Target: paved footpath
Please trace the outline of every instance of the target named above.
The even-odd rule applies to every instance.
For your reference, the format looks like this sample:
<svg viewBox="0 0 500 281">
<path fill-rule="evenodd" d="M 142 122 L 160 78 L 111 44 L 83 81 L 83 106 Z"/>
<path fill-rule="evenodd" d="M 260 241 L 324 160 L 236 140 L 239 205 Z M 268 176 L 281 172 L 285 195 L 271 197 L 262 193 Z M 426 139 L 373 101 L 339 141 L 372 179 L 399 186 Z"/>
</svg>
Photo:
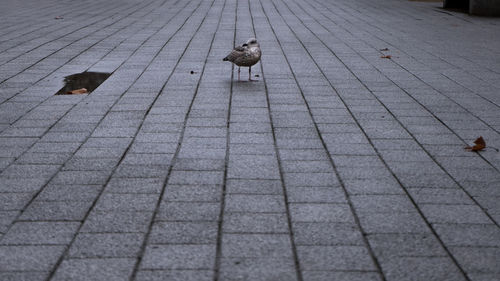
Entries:
<svg viewBox="0 0 500 281">
<path fill-rule="evenodd" d="M 0 11 L 0 280 L 267 280 L 271 281 L 342 280 L 398 280 L 500 280 L 500 19 L 475 17 L 438 8 L 442 4 L 391 0 L 117 0 L 104 1 L 5 0 Z M 263 58 L 252 70 L 259 82 L 236 81 L 237 68 L 221 60 L 233 47 L 255 36 L 262 46 Z M 65 76 L 85 71 L 112 72 L 111 77 L 89 95 L 55 96 Z M 488 147 L 477 154 L 463 149 L 481 135 Z"/>
</svg>

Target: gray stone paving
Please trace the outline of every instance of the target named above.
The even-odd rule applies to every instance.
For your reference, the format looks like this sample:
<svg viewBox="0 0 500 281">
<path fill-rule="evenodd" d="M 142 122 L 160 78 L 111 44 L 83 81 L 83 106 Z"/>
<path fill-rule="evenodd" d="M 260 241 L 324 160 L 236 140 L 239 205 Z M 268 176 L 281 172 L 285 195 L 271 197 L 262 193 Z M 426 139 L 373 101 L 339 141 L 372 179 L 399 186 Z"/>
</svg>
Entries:
<svg viewBox="0 0 500 281">
<path fill-rule="evenodd" d="M 4 1 L 0 15 L 0 280 L 461 280 L 500 280 L 500 74 L 500 20 L 441 10 L 440 3 L 387 0 L 269 0 L 146 0 L 76 1 Z M 259 82 L 236 82 L 236 69 L 221 60 L 227 52 L 250 37 L 258 38 L 263 52 L 261 63 L 253 68 Z M 89 95 L 55 96 L 65 76 L 85 71 L 111 72 L 111 77 Z M 478 153 L 468 152 L 463 147 L 482 135 L 489 148 Z"/>
</svg>

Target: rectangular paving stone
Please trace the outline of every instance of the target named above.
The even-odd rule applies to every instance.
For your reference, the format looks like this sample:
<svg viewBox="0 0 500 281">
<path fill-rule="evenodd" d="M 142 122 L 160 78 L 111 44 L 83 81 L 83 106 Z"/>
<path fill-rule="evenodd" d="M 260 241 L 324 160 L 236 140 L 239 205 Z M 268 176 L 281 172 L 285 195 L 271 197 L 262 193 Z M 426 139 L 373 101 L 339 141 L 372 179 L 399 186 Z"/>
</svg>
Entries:
<svg viewBox="0 0 500 281">
<path fill-rule="evenodd" d="M 276 154 L 274 146 L 270 144 L 231 144 L 229 147 L 229 151 L 230 155 L 246 155 L 259 156 L 263 155 L 268 156 L 273 156 Z"/>
<path fill-rule="evenodd" d="M 376 156 L 350 156 L 336 155 L 333 159 L 335 166 L 340 167 L 381 167 L 384 165 L 380 158 Z"/>
<path fill-rule="evenodd" d="M 113 232 L 117 233 L 126 232 L 142 232 L 146 233 L 153 215 L 152 212 L 131 212 L 109 211 L 103 212 L 91 212 L 85 221 L 80 231 L 82 232 L 105 233 Z"/>
<path fill-rule="evenodd" d="M 431 161 L 431 159 L 424 151 L 418 150 L 379 150 L 380 155 L 381 154 L 385 161 L 398 161 L 402 162 L 409 161 Z"/>
<path fill-rule="evenodd" d="M 243 194 L 283 194 L 283 189 L 281 181 L 277 180 L 267 180 L 245 179 L 228 179 L 226 185 L 226 193 Z"/>
<path fill-rule="evenodd" d="M 405 212 L 415 212 L 417 211 L 407 196 L 401 195 L 357 195 L 355 196 L 351 196 L 350 198 L 356 212 L 369 212 L 384 213 L 388 212 L 391 213 L 396 212 L 400 213 Z"/>
<path fill-rule="evenodd" d="M 460 189 L 440 188 L 407 188 L 408 191 L 416 203 L 441 204 L 475 204 L 470 198 L 464 191 Z"/>
<path fill-rule="evenodd" d="M 404 190 L 402 188 L 395 179 L 391 177 L 392 178 L 378 179 L 349 179 L 343 181 L 345 187 L 348 193 L 354 195 L 360 195 L 367 194 L 365 195 L 374 194 L 404 194 Z"/>
<path fill-rule="evenodd" d="M 211 270 L 180 270 L 176 269 L 172 270 L 164 269 L 166 270 L 139 270 L 136 276 L 136 280 L 141 281 L 159 281 L 167 279 L 177 280 L 194 281 L 206 281 L 213 280 L 213 276 L 214 272 Z"/>
<path fill-rule="evenodd" d="M 0 233 L 5 233 L 7 230 L 17 217 L 19 215 L 20 211 L 0 211 Z"/>
<path fill-rule="evenodd" d="M 314 246 L 325 245 L 357 245 L 361 246 L 364 245 L 362 234 L 360 230 L 352 224 L 338 223 L 310 222 L 294 222 L 293 227 L 295 243 L 297 245 L 310 245 Z"/>
<path fill-rule="evenodd" d="M 236 257 L 232 258 L 221 258 L 221 266 L 220 273 L 221 279 L 228 280 L 237 276 L 245 276 L 253 280 L 274 280 L 278 281 L 293 280 L 297 280 L 297 276 L 294 264 L 293 259 L 289 258 L 284 259 L 282 258 L 265 257 L 251 258 L 246 257 L 244 258 L 239 258 Z"/>
<path fill-rule="evenodd" d="M 148 143 L 134 142 L 130 148 L 129 153 L 148 153 L 152 154 L 157 153 L 172 154 L 176 152 L 177 147 L 177 143 Z"/>
<path fill-rule="evenodd" d="M 333 187 L 295 187 L 287 187 L 287 194 L 288 202 L 292 203 L 347 203 L 344 192 L 341 188 Z"/>
<path fill-rule="evenodd" d="M 174 202 L 162 202 L 159 212 L 157 213 L 156 220 L 161 221 L 214 221 L 218 220 L 220 212 L 220 203 L 196 203 Z"/>
<path fill-rule="evenodd" d="M 42 191 L 37 198 L 44 201 L 92 201 L 96 199 L 98 195 L 102 188 L 102 185 L 62 185 L 48 184 Z"/>
<path fill-rule="evenodd" d="M 120 177 L 129 178 L 127 177 L 136 178 L 153 178 L 164 177 L 168 174 L 169 166 L 167 165 L 135 165 L 123 164 L 123 161 L 114 172 L 115 177 Z"/>
<path fill-rule="evenodd" d="M 348 223 L 353 222 L 354 218 L 347 204 L 330 204 L 324 203 L 320 204 L 306 203 L 293 203 L 289 204 L 289 208 L 292 222 L 343 222 Z"/>
<path fill-rule="evenodd" d="M 335 174 L 329 173 L 286 173 L 282 176 L 284 176 L 284 181 L 286 186 L 325 186 L 329 187 L 338 186 L 339 182 Z"/>
<path fill-rule="evenodd" d="M 370 245 L 376 256 L 385 258 L 394 257 L 413 257 L 417 256 L 422 257 L 426 256 L 431 257 L 442 256 L 446 256 L 446 253 L 434 235 L 424 234 L 410 233 L 408 234 L 371 234 L 367 236 Z"/>
<path fill-rule="evenodd" d="M 492 224 L 434 224 L 433 227 L 445 245 L 452 246 L 456 246 L 497 247 L 500 243 L 499 234 L 500 236 L 500 230 Z"/>
<path fill-rule="evenodd" d="M 32 193 L 0 193 L 0 201 L 3 202 L 0 206 L 0 211 L 13 211 L 20 210 L 24 209 L 25 205 L 31 200 L 34 194 Z"/>
<path fill-rule="evenodd" d="M 65 259 L 58 268 L 52 280 L 97 280 L 122 280 L 130 278 L 133 270 L 135 259 L 125 258 L 107 258 L 105 259 L 100 258 L 96 259 Z"/>
<path fill-rule="evenodd" d="M 58 171 L 60 165 L 32 165 L 28 164 L 20 165 L 15 164 L 11 165 L 0 174 L 0 176 L 8 178 L 17 178 L 21 177 L 36 178 L 50 177 Z"/>
<path fill-rule="evenodd" d="M 63 253 L 65 246 L 56 246 L 38 245 L 36 246 L 0 246 L 0 271 L 47 271 L 51 270 L 59 258 Z"/>
<path fill-rule="evenodd" d="M 93 202 L 91 201 L 46 201 L 36 200 L 29 205 L 25 210 L 21 216 L 19 220 L 40 221 L 58 221 L 62 220 L 69 221 L 80 221 L 83 219 L 90 208 Z"/>
<path fill-rule="evenodd" d="M 226 258 L 229 257 L 243 257 L 247 258 L 268 257 L 292 258 L 292 252 L 291 243 L 288 235 L 280 234 L 234 234 L 224 233 L 222 239 L 222 256 Z"/>
<path fill-rule="evenodd" d="M 141 265 L 141 269 L 211 269 L 215 259 L 215 252 L 216 248 L 215 245 L 155 245 L 147 246 Z"/>
<path fill-rule="evenodd" d="M 436 174 L 429 174 L 425 176 L 410 174 L 400 174 L 396 176 L 403 186 L 408 187 L 429 187 L 452 188 L 456 188 L 457 186 L 456 182 L 451 178 L 447 176 Z"/>
<path fill-rule="evenodd" d="M 14 272 L 0 272 L 0 280 L 11 281 L 23 280 L 30 281 L 39 281 L 46 280 L 49 274 L 49 272 L 37 271 L 26 272 L 26 271 L 22 272 L 18 272 L 12 271 Z"/>
<path fill-rule="evenodd" d="M 285 213 L 227 213 L 224 215 L 223 230 L 226 233 L 288 233 L 289 231 Z"/>
<path fill-rule="evenodd" d="M 326 143 L 327 148 L 329 153 L 332 155 L 365 155 L 363 156 L 370 155 L 375 155 L 377 154 L 372 146 L 368 144 L 363 143 L 359 144 L 334 144 Z"/>
<path fill-rule="evenodd" d="M 80 158 L 74 157 L 67 162 L 66 162 L 62 169 L 64 171 L 110 171 L 114 169 L 118 165 L 119 159 L 117 158 L 101 158 L 97 159 L 93 158 Z"/>
<path fill-rule="evenodd" d="M 222 186 L 218 185 L 168 185 L 167 189 L 164 195 L 164 201 L 195 202 L 218 202 L 221 200 L 222 192 Z"/>
<path fill-rule="evenodd" d="M 415 212 L 407 213 L 369 213 L 358 214 L 361 226 L 366 233 L 429 233 L 430 231 L 424 221 L 419 214 Z"/>
<path fill-rule="evenodd" d="M 31 153 L 25 153 L 19 157 L 16 161 L 16 163 L 21 164 L 46 164 L 61 165 L 65 163 L 71 157 L 71 153 L 53 153 L 35 152 Z"/>
<path fill-rule="evenodd" d="M 250 195 L 230 194 L 225 197 L 226 204 L 225 205 L 225 211 L 228 212 L 285 212 L 285 207 L 284 200 L 283 196 L 277 195 Z"/>
<path fill-rule="evenodd" d="M 80 147 L 81 143 L 77 142 L 71 142 L 73 143 L 68 142 L 62 143 L 47 143 L 39 142 L 32 146 L 29 150 L 29 152 L 33 152 L 54 153 L 73 153 Z"/>
<path fill-rule="evenodd" d="M 328 160 L 327 155 L 327 153 L 322 149 L 284 149 L 280 148 L 279 151 L 280 155 L 280 159 L 284 161 L 287 160 L 294 161 L 292 160 L 313 161 L 324 160 Z"/>
<path fill-rule="evenodd" d="M 97 138 L 101 137 L 114 138 L 123 138 L 132 137 L 136 134 L 137 130 L 137 128 L 133 127 L 97 127 L 93 132 L 91 136 Z"/>
<path fill-rule="evenodd" d="M 179 140 L 180 134 L 178 133 L 151 133 L 139 132 L 133 141 L 138 142 L 155 143 L 155 142 L 159 143 L 166 142 L 175 142 Z"/>
<path fill-rule="evenodd" d="M 174 154 L 160 153 L 154 153 L 156 154 L 148 153 L 127 153 L 127 154 L 121 163 L 129 165 L 157 165 L 168 166 L 171 162 Z"/>
<path fill-rule="evenodd" d="M 49 132 L 41 138 L 41 142 L 55 143 L 64 142 L 77 143 L 81 143 L 86 140 L 86 139 L 90 134 L 86 132 Z"/>
<path fill-rule="evenodd" d="M 14 179 L 10 178 L 4 178 L 0 177 L 0 191 L 5 193 L 12 192 L 18 193 L 25 192 L 27 193 L 32 192 L 36 192 L 47 183 L 48 179 L 46 178 L 18 178 Z"/>
<path fill-rule="evenodd" d="M 331 164 L 327 161 L 284 161 L 283 160 L 282 165 L 283 172 L 292 172 L 290 173 L 297 172 L 331 172 L 332 170 Z"/>
<path fill-rule="evenodd" d="M 366 248 L 362 246 L 298 246 L 297 249 L 299 259 L 305 271 L 312 270 L 332 270 L 355 271 L 366 271 L 375 270 L 375 266 Z"/>
<path fill-rule="evenodd" d="M 184 159 L 176 159 L 175 166 L 174 164 L 173 170 L 182 170 L 191 171 L 189 170 L 198 171 L 219 171 L 224 170 L 225 166 L 225 162 L 221 159 Z"/>
<path fill-rule="evenodd" d="M 283 138 L 285 139 L 278 139 L 276 140 L 278 149 L 317 149 L 322 148 L 322 144 L 320 140 L 318 139 L 309 139 L 305 138 L 293 139 Z"/>
<path fill-rule="evenodd" d="M 384 259 L 380 259 L 380 263 L 387 280 L 413 280 L 422 278 L 426 280 L 466 280 L 452 261 L 447 257 L 393 257 L 395 258 Z"/>
<path fill-rule="evenodd" d="M 155 194 L 126 194 L 108 193 L 104 193 L 99 199 L 96 204 L 94 208 L 95 211 L 153 211 L 159 198 L 159 196 Z"/>
<path fill-rule="evenodd" d="M 0 244 L 7 245 L 65 245 L 70 243 L 77 231 L 80 225 L 80 222 L 16 222 L 2 238 Z"/>
<path fill-rule="evenodd" d="M 139 254 L 144 237 L 144 235 L 139 233 L 79 233 L 69 250 L 68 256 L 72 258 L 102 258 L 125 257 L 135 257 Z"/>
<path fill-rule="evenodd" d="M 162 191 L 164 179 L 160 178 L 131 178 L 113 177 L 106 186 L 106 192 L 111 193 L 147 193 L 158 194 Z"/>
<path fill-rule="evenodd" d="M 488 224 L 492 222 L 481 209 L 476 205 L 437 205 L 421 204 L 420 207 L 423 213 L 428 220 L 432 223 L 471 223 Z"/>
<path fill-rule="evenodd" d="M 259 156 L 253 155 L 249 156 L 243 155 L 230 155 L 229 159 L 227 177 L 230 178 L 234 178 L 267 179 L 280 179 L 278 164 L 274 157 L 270 156 Z"/>
<path fill-rule="evenodd" d="M 273 142 L 273 138 L 271 133 L 270 132 L 264 133 L 243 133 L 231 132 L 230 135 L 230 144 L 272 144 Z"/>
<path fill-rule="evenodd" d="M 71 184 L 96 185 L 103 184 L 106 182 L 110 172 L 98 171 L 60 171 L 51 181 L 51 183 L 56 184 Z"/>
<path fill-rule="evenodd" d="M 390 171 L 385 167 L 378 167 L 339 167 L 337 168 L 339 175 L 342 179 L 360 179 L 381 178 L 388 178 L 392 176 Z"/>
<path fill-rule="evenodd" d="M 217 233 L 218 227 L 216 222 L 155 222 L 152 229 L 149 240 L 148 242 L 152 244 L 215 244 L 217 241 Z"/>
<path fill-rule="evenodd" d="M 128 146 L 132 140 L 131 138 L 107 138 L 101 137 L 97 138 L 91 137 L 87 139 L 87 140 L 82 146 L 82 148 L 106 148 L 104 147 L 111 148 L 120 148 L 124 149 L 128 147 Z"/>
<path fill-rule="evenodd" d="M 218 149 L 208 148 L 194 148 L 182 147 L 179 153 L 178 157 L 180 158 L 201 159 L 225 159 L 226 155 L 226 149 L 221 149 L 223 148 Z"/>
<path fill-rule="evenodd" d="M 330 280 L 349 281 L 377 281 L 382 280 L 379 274 L 375 272 L 352 272 L 330 271 L 303 271 L 303 276 L 305 280 L 311 280 L 326 281 Z"/>
<path fill-rule="evenodd" d="M 172 171 L 169 177 L 169 184 L 222 184 L 223 177 L 223 173 L 218 171 Z"/>
</svg>

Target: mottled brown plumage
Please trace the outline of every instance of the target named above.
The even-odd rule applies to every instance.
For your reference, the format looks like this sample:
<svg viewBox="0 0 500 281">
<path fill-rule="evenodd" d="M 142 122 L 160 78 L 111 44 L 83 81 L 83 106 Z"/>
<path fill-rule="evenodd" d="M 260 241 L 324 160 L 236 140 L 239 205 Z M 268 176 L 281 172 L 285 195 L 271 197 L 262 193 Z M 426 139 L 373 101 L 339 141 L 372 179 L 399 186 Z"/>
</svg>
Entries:
<svg viewBox="0 0 500 281">
<path fill-rule="evenodd" d="M 238 46 L 233 49 L 230 54 L 225 57 L 222 61 L 229 61 L 233 63 L 238 66 L 238 80 L 240 80 L 240 66 L 249 67 L 249 81 L 252 81 L 251 76 L 251 67 L 259 61 L 261 56 L 261 52 L 259 44 L 255 38 L 250 38 L 246 43 L 241 46 Z"/>
</svg>

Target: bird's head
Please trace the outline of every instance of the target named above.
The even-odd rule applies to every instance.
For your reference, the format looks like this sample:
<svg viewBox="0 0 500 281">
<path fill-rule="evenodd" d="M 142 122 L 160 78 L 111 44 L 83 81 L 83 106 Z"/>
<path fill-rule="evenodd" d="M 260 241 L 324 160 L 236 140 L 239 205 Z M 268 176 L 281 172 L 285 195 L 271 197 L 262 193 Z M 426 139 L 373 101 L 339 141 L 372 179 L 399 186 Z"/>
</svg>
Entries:
<svg viewBox="0 0 500 281">
<path fill-rule="evenodd" d="M 251 38 L 247 40 L 246 44 L 250 47 L 255 47 L 253 46 L 259 47 L 259 44 L 255 38 Z"/>
</svg>

